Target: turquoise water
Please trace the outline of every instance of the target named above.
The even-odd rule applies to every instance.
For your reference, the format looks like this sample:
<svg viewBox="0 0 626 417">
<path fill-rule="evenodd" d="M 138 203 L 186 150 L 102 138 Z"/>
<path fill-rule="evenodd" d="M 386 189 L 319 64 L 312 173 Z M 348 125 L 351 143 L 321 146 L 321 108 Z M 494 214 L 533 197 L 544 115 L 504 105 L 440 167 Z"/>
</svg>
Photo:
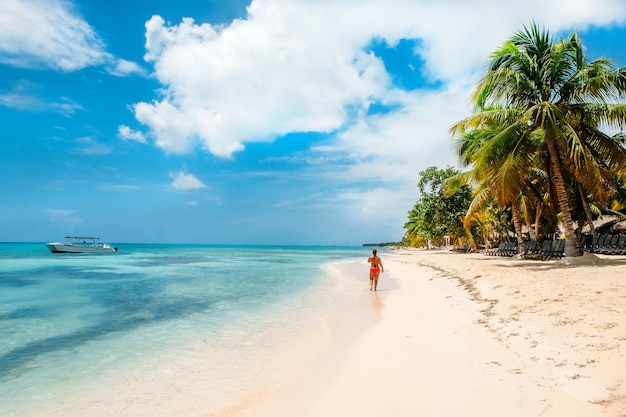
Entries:
<svg viewBox="0 0 626 417">
<path fill-rule="evenodd" d="M 104 401 L 127 402 L 125 409 L 132 410 L 134 402 L 163 397 L 175 386 L 186 393 L 199 387 L 203 394 L 189 393 L 189 404 L 209 398 L 211 405 L 196 404 L 198 410 L 217 412 L 232 406 L 273 377 L 264 364 L 270 360 L 272 352 L 294 342 L 286 336 L 292 334 L 306 346 L 306 331 L 324 332 L 323 314 L 330 306 L 350 301 L 361 284 L 343 277 L 329 266 L 334 262 L 367 258 L 369 250 L 362 248 L 206 246 L 200 245 L 119 245 L 119 253 L 102 255 L 51 254 L 44 244 L 2 243 L 0 249 L 0 416 L 71 414 L 76 415 L 120 415 L 116 408 L 97 406 Z M 194 415 L 194 407 L 186 406 L 190 415 Z"/>
</svg>

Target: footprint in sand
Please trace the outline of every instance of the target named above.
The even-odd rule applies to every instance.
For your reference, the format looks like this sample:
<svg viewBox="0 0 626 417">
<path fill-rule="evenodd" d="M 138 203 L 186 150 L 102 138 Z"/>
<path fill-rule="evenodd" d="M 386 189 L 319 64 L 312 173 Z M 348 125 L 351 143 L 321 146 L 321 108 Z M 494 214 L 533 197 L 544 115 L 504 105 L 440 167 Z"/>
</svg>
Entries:
<svg viewBox="0 0 626 417">
<path fill-rule="evenodd" d="M 598 344 L 587 344 L 585 348 L 585 349 L 595 351 L 606 351 L 613 350 L 619 347 L 619 345 L 611 345 L 604 343 L 600 343 Z"/>
<path fill-rule="evenodd" d="M 606 322 L 608 323 L 602 323 L 593 327 L 600 329 L 610 329 L 615 327 L 618 326 L 618 323 Z"/>
<path fill-rule="evenodd" d="M 556 322 L 554 325 L 559 326 L 571 325 L 576 323 L 580 320 L 571 319 L 573 318 L 566 317 Z"/>
</svg>

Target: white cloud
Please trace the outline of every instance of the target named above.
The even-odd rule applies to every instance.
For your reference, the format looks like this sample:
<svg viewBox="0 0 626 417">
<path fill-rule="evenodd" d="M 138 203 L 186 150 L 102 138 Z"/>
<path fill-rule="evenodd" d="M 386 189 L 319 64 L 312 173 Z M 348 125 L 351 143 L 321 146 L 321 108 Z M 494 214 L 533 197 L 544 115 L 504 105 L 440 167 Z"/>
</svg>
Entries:
<svg viewBox="0 0 626 417">
<path fill-rule="evenodd" d="M 176 173 L 170 173 L 170 177 L 173 178 L 171 185 L 174 189 L 181 190 L 193 190 L 200 189 L 208 187 L 192 174 L 187 174 L 183 171 L 180 171 Z"/>
<path fill-rule="evenodd" d="M 138 103 L 135 107 L 135 115 L 138 121 L 149 126 L 156 139 L 155 144 L 169 152 L 176 153 L 185 153 L 191 151 L 196 143 L 191 126 L 193 122 L 190 118 L 194 116 L 186 115 L 167 101 L 151 104 L 143 103 Z"/>
<path fill-rule="evenodd" d="M 24 68 L 48 67 L 64 71 L 72 71 L 93 65 L 99 65 L 110 59 L 110 55 L 106 52 L 102 41 L 90 25 L 74 12 L 71 2 L 64 0 L 1 0 L 0 5 L 0 62 Z"/>
<path fill-rule="evenodd" d="M 198 143 L 216 155 L 227 156 L 241 149 L 244 142 L 266 141 L 278 135 L 294 132 L 318 131 L 327 132 L 341 127 L 346 120 L 348 107 L 365 103 L 370 98 L 383 94 L 389 82 L 381 61 L 357 48 L 347 47 L 329 36 L 322 39 L 308 36 L 299 26 L 305 23 L 300 19 L 270 19 L 262 14 L 245 21 L 237 21 L 221 32 L 207 24 L 197 25 L 187 18 L 178 26 L 167 27 L 162 18 L 155 16 L 147 24 L 147 59 L 154 62 L 156 77 L 168 88 L 165 97 L 152 103 L 138 103 L 135 107 L 137 119 L 151 128 L 157 139 L 157 145 L 170 152 L 188 152 Z M 288 7 L 293 13 L 299 10 Z"/>
<path fill-rule="evenodd" d="M 184 18 L 179 25 L 169 25 L 159 16 L 153 16 L 146 24 L 146 60 L 154 64 L 154 74 L 164 87 L 163 95 L 158 101 L 137 103 L 134 108 L 137 120 L 149 127 L 156 138 L 156 145 L 171 153 L 187 153 L 199 145 L 215 155 L 226 157 L 242 149 L 245 143 L 265 141 L 290 132 L 327 132 L 344 129 L 352 123 L 353 110 L 365 109 L 373 101 L 396 99 L 382 61 L 364 51 L 374 38 L 382 38 L 392 45 L 402 38 L 420 39 L 418 52 L 425 63 L 426 75 L 447 85 L 441 95 L 426 95 L 418 91 L 403 100 L 414 101 L 414 109 L 428 109 L 429 103 L 423 99 L 451 98 L 450 91 L 462 85 L 464 95 L 475 81 L 486 56 L 516 28 L 534 19 L 555 31 L 593 24 L 621 23 L 626 15 L 626 3 L 618 0 L 602 0 L 589 4 L 578 2 L 573 5 L 565 0 L 529 0 L 522 9 L 518 2 L 489 0 L 475 1 L 448 0 L 435 3 L 429 0 L 359 1 L 254 0 L 248 8 L 248 16 L 222 28 Z M 405 123 L 406 131 L 398 133 L 406 137 L 414 136 L 416 125 Z M 436 140 L 447 134 L 447 126 L 440 126 Z M 455 121 L 449 116 L 435 115 L 436 120 Z M 401 158 L 406 153 L 402 148 L 394 147 Z M 465 104 L 466 96 L 454 98 Z M 361 112 L 361 123 L 367 119 Z M 423 137 L 417 141 L 436 139 Z"/>
<path fill-rule="evenodd" d="M 137 75 L 146 76 L 146 70 L 138 64 L 134 62 L 122 59 L 118 59 L 113 62 L 113 64 L 109 70 L 109 73 L 116 76 L 123 77 L 130 75 Z"/>
<path fill-rule="evenodd" d="M 105 65 L 108 72 L 112 75 L 122 77 L 132 75 L 146 76 L 146 70 L 137 63 L 116 57 L 106 50 L 106 46 L 101 38 L 84 18 L 78 14 L 76 8 L 71 0 L 0 0 L 0 63 L 22 68 L 49 68 L 61 71 L 76 71 L 90 66 Z"/>
<path fill-rule="evenodd" d="M 162 96 L 151 102 L 139 102 L 134 107 L 136 119 L 150 130 L 157 146 L 171 153 L 188 153 L 200 147 L 218 156 L 229 157 L 249 143 L 272 140 L 278 136 L 294 132 L 336 132 L 334 139 L 307 156 L 311 169 L 331 183 L 337 201 L 350 201 L 347 196 L 359 196 L 354 208 L 363 207 L 360 216 L 379 217 L 381 209 L 395 214 L 387 222 L 404 216 L 415 200 L 418 172 L 429 166 L 455 165 L 456 159 L 449 131 L 450 126 L 470 113 L 468 99 L 489 54 L 515 31 L 534 21 L 545 26 L 555 35 L 591 25 L 625 24 L 626 2 L 619 0 L 578 1 L 560 0 L 527 0 L 521 8 L 519 1 L 483 0 L 391 0 L 383 3 L 378 0 L 252 0 L 246 17 L 220 27 L 187 19 L 174 26 L 155 16 L 146 23 L 146 60 L 154 65 L 154 75 L 163 86 Z M 425 66 L 420 69 L 428 80 L 437 81 L 438 89 L 403 91 L 394 88 L 382 62 L 366 50 L 373 40 L 383 40 L 391 46 L 406 38 L 417 40 L 417 53 Z M 368 115 L 366 110 L 372 102 L 390 103 L 396 109 L 386 114 Z M 370 183 L 372 188 L 344 192 L 338 184 L 351 182 Z"/>
<path fill-rule="evenodd" d="M 55 209 L 48 209 L 44 210 L 49 214 L 50 221 L 57 223 L 62 223 L 72 225 L 83 223 L 83 221 L 77 214 L 75 210 Z"/>
<path fill-rule="evenodd" d="M 133 130 L 129 127 L 125 125 L 120 125 L 118 128 L 118 136 L 123 139 L 128 140 L 136 141 L 142 143 L 146 143 L 146 139 L 142 132 Z"/>
<path fill-rule="evenodd" d="M 0 94 L 0 106 L 12 108 L 25 111 L 40 112 L 52 111 L 63 115 L 70 118 L 77 110 L 81 110 L 84 108 L 68 98 L 62 97 L 61 101 L 53 102 L 46 101 L 34 95 L 32 95 L 23 88 L 19 86 L 13 92 L 9 92 L 4 94 Z"/>
<path fill-rule="evenodd" d="M 132 192 L 136 191 L 140 189 L 140 187 L 135 185 L 121 184 L 104 184 L 99 187 L 99 188 L 103 190 L 109 191 L 120 192 Z"/>
<path fill-rule="evenodd" d="M 104 155 L 109 154 L 113 152 L 113 148 L 111 146 L 97 142 L 93 137 L 82 137 L 76 139 L 76 143 L 80 146 L 69 151 L 74 154 L 87 155 Z"/>
</svg>

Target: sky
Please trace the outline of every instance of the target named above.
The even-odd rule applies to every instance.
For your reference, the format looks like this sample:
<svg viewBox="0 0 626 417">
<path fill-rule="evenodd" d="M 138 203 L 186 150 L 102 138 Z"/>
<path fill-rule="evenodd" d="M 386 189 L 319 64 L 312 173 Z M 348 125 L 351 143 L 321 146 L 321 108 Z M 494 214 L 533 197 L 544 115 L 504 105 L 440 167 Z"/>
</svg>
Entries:
<svg viewBox="0 0 626 417">
<path fill-rule="evenodd" d="M 418 198 L 419 172 L 430 166 L 459 168 L 449 127 L 472 113 L 469 98 L 485 68 L 489 55 L 517 30 L 535 21 L 549 30 L 556 40 L 578 30 L 590 60 L 605 56 L 626 67 L 626 2 L 619 0 L 385 0 L 104 0 L 0 0 L 0 241 L 56 241 L 67 235 L 98 236 L 111 243 L 185 243 L 288 245 L 348 245 L 400 241 L 409 211 Z"/>
</svg>

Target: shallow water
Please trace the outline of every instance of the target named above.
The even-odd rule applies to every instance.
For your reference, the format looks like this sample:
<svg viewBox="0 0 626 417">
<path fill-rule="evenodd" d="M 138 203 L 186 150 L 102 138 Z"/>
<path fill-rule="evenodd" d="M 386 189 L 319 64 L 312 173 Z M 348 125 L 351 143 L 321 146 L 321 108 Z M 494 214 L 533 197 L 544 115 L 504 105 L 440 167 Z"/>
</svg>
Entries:
<svg viewBox="0 0 626 417">
<path fill-rule="evenodd" d="M 363 259 L 369 256 L 365 248 L 205 246 L 201 245 L 119 245 L 120 253 L 104 255 L 51 254 L 43 244 L 0 244 L 0 416 L 45 415 L 169 415 L 173 412 L 194 415 L 223 412 L 253 399 L 295 367 L 303 355 L 312 354 L 318 344 L 324 344 L 325 315 L 332 306 L 353 302 L 361 284 L 340 274 L 330 266 L 332 262 Z"/>
</svg>

